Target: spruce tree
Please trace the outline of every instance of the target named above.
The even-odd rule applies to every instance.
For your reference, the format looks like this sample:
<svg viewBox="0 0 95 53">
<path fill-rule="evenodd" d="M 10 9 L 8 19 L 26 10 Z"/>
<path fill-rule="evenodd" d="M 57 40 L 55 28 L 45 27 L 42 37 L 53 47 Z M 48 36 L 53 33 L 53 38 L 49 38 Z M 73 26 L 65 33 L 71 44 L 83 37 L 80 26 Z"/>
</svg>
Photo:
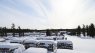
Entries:
<svg viewBox="0 0 95 53">
<path fill-rule="evenodd" d="M 19 25 L 18 28 L 19 36 L 21 36 L 21 27 Z"/>
<path fill-rule="evenodd" d="M 46 31 L 46 35 L 49 36 L 51 36 L 50 30 L 47 29 Z"/>
<path fill-rule="evenodd" d="M 7 36 L 7 28 L 5 27 L 3 27 L 3 30 L 4 36 Z"/>
<path fill-rule="evenodd" d="M 89 33 L 91 37 L 94 37 L 95 33 L 93 32 L 95 31 L 94 24 L 92 22 L 91 25 L 89 27 Z"/>
<path fill-rule="evenodd" d="M 82 32 L 85 37 L 85 25 L 83 24 Z"/>
<path fill-rule="evenodd" d="M 15 24 L 13 23 L 11 27 L 12 33 L 13 31 L 13 36 L 15 36 Z"/>
<path fill-rule="evenodd" d="M 86 25 L 86 29 L 87 37 L 89 34 L 89 27 L 90 26 Z"/>
<path fill-rule="evenodd" d="M 82 27 L 78 26 L 77 31 L 77 36 L 80 36 L 81 32 L 81 28 Z"/>
</svg>

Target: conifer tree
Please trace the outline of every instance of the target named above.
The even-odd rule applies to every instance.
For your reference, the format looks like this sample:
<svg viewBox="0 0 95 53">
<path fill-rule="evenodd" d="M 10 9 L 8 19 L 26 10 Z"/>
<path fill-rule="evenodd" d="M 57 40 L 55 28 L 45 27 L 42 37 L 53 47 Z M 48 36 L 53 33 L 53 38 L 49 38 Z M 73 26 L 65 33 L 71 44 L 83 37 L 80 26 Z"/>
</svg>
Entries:
<svg viewBox="0 0 95 53">
<path fill-rule="evenodd" d="M 90 26 L 86 25 L 86 29 L 87 37 L 89 34 L 89 27 Z"/>
<path fill-rule="evenodd" d="M 85 31 L 85 25 L 83 24 L 82 32 L 85 37 L 85 33 L 86 29 Z"/>
<path fill-rule="evenodd" d="M 46 34 L 47 36 L 51 36 L 50 30 L 46 30 Z"/>
<path fill-rule="evenodd" d="M 77 31 L 77 36 L 80 36 L 81 32 L 81 28 L 82 27 L 78 26 Z"/>
<path fill-rule="evenodd" d="M 13 31 L 13 36 L 15 36 L 15 24 L 13 23 L 11 27 L 12 33 Z"/>
<path fill-rule="evenodd" d="M 94 24 L 92 22 L 91 25 L 89 27 L 89 33 L 91 37 L 94 37 L 95 33 L 95 31 Z"/>
</svg>

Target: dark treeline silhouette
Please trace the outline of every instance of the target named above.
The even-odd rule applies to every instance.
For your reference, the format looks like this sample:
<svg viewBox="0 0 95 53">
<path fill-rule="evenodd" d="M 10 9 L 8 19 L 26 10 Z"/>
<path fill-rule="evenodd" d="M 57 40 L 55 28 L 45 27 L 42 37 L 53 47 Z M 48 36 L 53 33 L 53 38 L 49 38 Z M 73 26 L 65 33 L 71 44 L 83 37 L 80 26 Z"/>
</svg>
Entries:
<svg viewBox="0 0 95 53">
<path fill-rule="evenodd" d="M 59 31 L 66 31 L 67 34 L 72 35 L 81 36 L 82 33 L 84 36 L 88 36 L 93 37 L 95 36 L 95 27 L 93 23 L 92 23 L 89 25 L 84 25 L 84 23 L 82 27 L 79 25 L 77 28 L 73 29 L 46 29 L 42 30 L 32 29 L 22 29 L 19 25 L 16 29 L 15 26 L 14 22 L 11 26 L 11 28 L 4 27 L 0 27 L 0 36 L 4 37 L 2 36 L 8 36 L 7 32 L 8 33 L 12 33 L 13 37 L 14 36 L 18 33 L 19 36 L 25 36 L 24 32 L 25 33 L 30 32 L 46 32 L 47 37 L 48 36 L 51 36 L 51 33 L 55 33 L 56 37 L 57 36 Z"/>
<path fill-rule="evenodd" d="M 31 29 L 23 29 L 19 26 L 16 28 L 14 23 L 13 22 L 10 28 L 4 27 L 0 27 L 0 35 L 1 37 L 5 36 L 9 36 L 8 33 L 9 33 L 13 34 L 11 35 L 15 37 L 18 33 L 19 36 L 25 36 L 24 32 L 25 33 L 30 32 L 45 32 L 47 36 L 51 36 L 51 34 L 53 31 L 56 35 L 57 36 L 58 31 L 62 31 L 66 29 L 47 29 L 43 30 Z"/>
<path fill-rule="evenodd" d="M 6 36 L 8 36 L 7 32 L 8 33 L 12 33 L 13 36 L 15 36 L 17 32 L 19 35 L 20 36 L 24 36 L 25 31 L 26 32 L 31 32 L 35 30 L 25 29 L 21 29 L 21 27 L 19 25 L 18 28 L 15 28 L 15 24 L 13 23 L 11 27 L 11 28 L 4 27 L 0 27 L 0 35 L 1 37 Z"/>
<path fill-rule="evenodd" d="M 51 36 L 51 32 L 48 28 L 46 31 L 46 34 L 47 36 Z"/>
<path fill-rule="evenodd" d="M 71 29 L 73 30 L 70 29 L 66 31 L 70 32 L 69 35 L 72 35 L 81 36 L 82 33 L 84 37 L 85 36 L 95 37 L 95 27 L 93 23 L 89 24 L 91 25 L 85 25 L 83 24 L 82 28 L 80 25 L 75 29 Z"/>
</svg>

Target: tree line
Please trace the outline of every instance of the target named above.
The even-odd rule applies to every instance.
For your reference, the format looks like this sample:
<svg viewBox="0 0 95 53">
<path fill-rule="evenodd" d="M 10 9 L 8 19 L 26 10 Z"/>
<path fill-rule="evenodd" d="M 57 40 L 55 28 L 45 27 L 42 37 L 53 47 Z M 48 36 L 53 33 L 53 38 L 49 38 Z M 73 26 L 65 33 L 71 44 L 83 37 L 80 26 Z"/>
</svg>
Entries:
<svg viewBox="0 0 95 53">
<path fill-rule="evenodd" d="M 4 27 L 0 27 L 0 35 L 1 37 L 5 36 L 9 36 L 8 35 L 7 33 L 11 33 L 14 37 L 16 34 L 17 32 L 19 36 L 24 36 L 24 33 L 30 31 L 30 29 L 21 29 L 21 27 L 19 25 L 18 28 L 15 28 L 15 24 L 13 23 L 11 26 L 11 28 Z"/>
<path fill-rule="evenodd" d="M 12 33 L 13 36 L 17 35 L 16 34 L 17 32 L 19 36 L 25 36 L 24 33 L 29 32 L 46 32 L 47 37 L 48 36 L 51 36 L 52 31 L 53 32 L 53 34 L 54 32 L 57 37 L 57 33 L 60 31 L 66 31 L 67 34 L 72 35 L 81 36 L 82 33 L 84 37 L 85 36 L 95 37 L 95 27 L 93 23 L 92 23 L 89 25 L 85 25 L 83 24 L 81 28 L 80 24 L 77 28 L 73 29 L 50 29 L 40 30 L 34 29 L 36 30 L 30 29 L 22 29 L 19 25 L 18 28 L 16 28 L 14 22 L 11 26 L 11 28 L 4 27 L 0 27 L 0 36 L 8 36 L 7 32 L 8 33 Z M 69 32 L 71 33 L 68 33 Z"/>
<path fill-rule="evenodd" d="M 45 32 L 47 30 L 43 30 L 31 29 L 23 29 L 19 26 L 16 28 L 14 23 L 12 23 L 11 28 L 4 27 L 0 27 L 0 37 L 7 36 L 9 36 L 11 34 L 7 35 L 9 34 L 7 33 L 11 33 L 12 36 L 15 37 L 17 34 L 20 38 L 20 36 L 26 36 L 25 33 L 32 32 Z"/>
<path fill-rule="evenodd" d="M 81 28 L 80 24 L 76 29 L 73 29 L 69 32 L 71 32 L 70 35 L 82 36 L 81 35 L 81 33 L 84 37 L 85 36 L 95 37 L 95 27 L 93 23 L 89 24 L 91 25 L 85 25 L 83 24 Z"/>
</svg>

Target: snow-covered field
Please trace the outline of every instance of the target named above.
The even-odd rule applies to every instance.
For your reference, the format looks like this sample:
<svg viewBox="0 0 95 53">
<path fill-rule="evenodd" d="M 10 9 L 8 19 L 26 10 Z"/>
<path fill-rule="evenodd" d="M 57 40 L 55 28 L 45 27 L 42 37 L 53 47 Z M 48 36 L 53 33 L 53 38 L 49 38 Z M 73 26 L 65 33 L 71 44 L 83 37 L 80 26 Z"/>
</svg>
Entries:
<svg viewBox="0 0 95 53">
<path fill-rule="evenodd" d="M 87 38 L 86 40 L 86 38 L 82 38 L 74 36 L 69 36 L 67 35 L 68 40 L 71 40 L 73 43 L 73 49 L 74 47 L 73 52 L 76 53 L 95 53 L 95 39 L 91 39 Z"/>
<path fill-rule="evenodd" d="M 64 36 L 68 38 L 66 39 L 69 40 L 73 42 L 73 50 L 67 49 L 56 49 L 56 52 L 53 53 L 95 53 L 95 39 L 93 38 L 82 38 L 84 37 L 81 38 L 76 36 L 72 36 L 66 35 Z M 21 38 L 19 39 L 34 39 L 36 38 L 28 37 L 23 37 Z M 10 42 L 9 40 L 5 42 Z M 1 37 L 0 40 L 2 40 Z M 16 39 L 17 41 L 17 36 Z M 47 52 L 50 53 L 52 52 Z M 13 39 L 15 39 L 14 37 Z M 19 38 L 19 37 L 18 36 L 18 38 Z M 11 37 L 11 39 L 12 39 L 12 38 Z M 8 43 L 6 43 L 6 44 L 7 44 Z"/>
</svg>

